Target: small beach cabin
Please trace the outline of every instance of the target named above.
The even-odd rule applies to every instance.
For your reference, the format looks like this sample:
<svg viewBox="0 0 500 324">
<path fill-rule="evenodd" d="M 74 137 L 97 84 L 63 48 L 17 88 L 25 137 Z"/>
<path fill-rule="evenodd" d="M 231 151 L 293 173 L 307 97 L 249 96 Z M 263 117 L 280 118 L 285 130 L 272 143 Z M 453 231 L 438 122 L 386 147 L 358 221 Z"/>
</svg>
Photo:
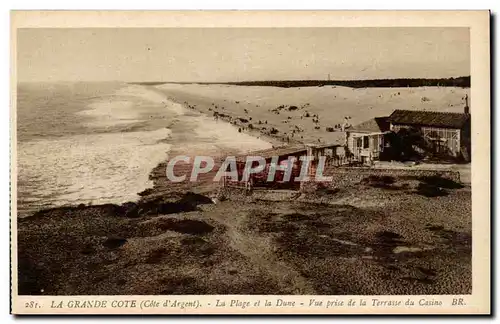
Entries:
<svg viewBox="0 0 500 324">
<path fill-rule="evenodd" d="M 346 130 L 345 144 L 349 153 L 353 155 L 355 159 L 367 164 L 375 160 L 391 159 L 395 151 L 402 148 L 397 148 L 396 141 L 400 142 L 405 132 L 419 137 L 417 145 L 413 145 L 415 150 L 425 156 L 445 160 L 451 160 L 470 161 L 471 138 L 470 129 L 470 114 L 467 104 L 463 113 L 407 110 L 396 110 L 388 117 L 376 117 Z"/>
<path fill-rule="evenodd" d="M 411 129 L 418 132 L 422 137 L 423 141 L 420 150 L 425 150 L 438 157 L 460 159 L 466 161 L 470 161 L 471 136 L 470 131 L 470 124 L 471 118 L 467 105 L 462 113 L 440 112 L 428 111 L 395 110 L 389 118 L 391 131 L 397 134 L 404 129 Z"/>
<path fill-rule="evenodd" d="M 384 152 L 389 145 L 388 134 L 391 132 L 390 127 L 389 117 L 377 117 L 354 126 L 346 130 L 346 139 L 345 139 L 347 151 L 353 155 L 355 159 L 364 163 L 367 164 L 374 160 L 382 159 Z"/>
</svg>

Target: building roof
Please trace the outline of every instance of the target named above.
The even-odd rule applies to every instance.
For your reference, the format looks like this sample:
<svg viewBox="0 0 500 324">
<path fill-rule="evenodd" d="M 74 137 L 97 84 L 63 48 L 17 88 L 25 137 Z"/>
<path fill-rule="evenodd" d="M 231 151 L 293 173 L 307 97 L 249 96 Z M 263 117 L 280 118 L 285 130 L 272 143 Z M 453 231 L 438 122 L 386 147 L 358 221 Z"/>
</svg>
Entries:
<svg viewBox="0 0 500 324">
<path fill-rule="evenodd" d="M 332 143 L 326 143 L 317 144 L 315 143 L 307 145 L 309 146 L 317 149 L 330 148 L 343 147 L 344 145 L 340 143 L 334 142 L 330 142 Z"/>
<path fill-rule="evenodd" d="M 359 124 L 349 128 L 345 131 L 352 132 L 362 132 L 373 133 L 380 132 L 382 133 L 390 130 L 390 128 L 389 117 L 376 117 L 372 119 L 371 119 Z"/>
<path fill-rule="evenodd" d="M 460 113 L 441 112 L 429 111 L 396 110 L 395 110 L 389 117 L 389 121 L 394 124 L 416 125 L 449 128 L 455 128 L 459 129 L 463 127 L 465 123 L 469 120 L 470 114 Z"/>
<path fill-rule="evenodd" d="M 245 162 L 247 156 L 258 156 L 263 157 L 265 160 L 274 156 L 285 156 L 292 155 L 306 151 L 307 151 L 306 145 L 302 144 L 298 144 L 296 145 L 289 145 L 277 147 L 272 148 L 263 150 L 249 152 L 246 154 L 241 156 L 237 156 L 236 159 L 237 162 Z"/>
</svg>

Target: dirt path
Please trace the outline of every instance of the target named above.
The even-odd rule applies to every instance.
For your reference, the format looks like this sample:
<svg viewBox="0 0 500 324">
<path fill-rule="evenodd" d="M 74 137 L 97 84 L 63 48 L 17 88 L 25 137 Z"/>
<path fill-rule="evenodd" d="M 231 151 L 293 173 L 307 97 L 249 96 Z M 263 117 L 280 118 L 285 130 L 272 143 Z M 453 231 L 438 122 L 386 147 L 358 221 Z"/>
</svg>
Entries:
<svg viewBox="0 0 500 324">
<path fill-rule="evenodd" d="M 273 250 L 272 238 L 260 235 L 258 233 L 245 229 L 245 224 L 247 215 L 244 217 L 234 217 L 233 209 L 233 205 L 221 203 L 214 209 L 207 211 L 207 216 L 225 225 L 230 246 L 249 259 L 255 265 L 260 269 L 271 275 L 278 282 L 283 285 L 289 294 L 315 295 L 315 291 L 311 284 L 296 271 L 293 267 L 282 260 L 279 260 Z"/>
</svg>

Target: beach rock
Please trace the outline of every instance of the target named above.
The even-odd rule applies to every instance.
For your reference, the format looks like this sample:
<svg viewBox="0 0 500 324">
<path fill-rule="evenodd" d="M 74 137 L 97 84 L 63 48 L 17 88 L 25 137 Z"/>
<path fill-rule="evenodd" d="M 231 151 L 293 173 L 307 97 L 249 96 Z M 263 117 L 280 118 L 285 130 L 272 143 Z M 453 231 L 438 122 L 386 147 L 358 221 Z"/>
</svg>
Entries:
<svg viewBox="0 0 500 324">
<path fill-rule="evenodd" d="M 186 219 L 178 219 L 170 218 L 162 221 L 158 226 L 163 230 L 170 230 L 185 234 L 200 235 L 209 233 L 213 231 L 214 227 L 211 225 L 203 221 Z"/>
<path fill-rule="evenodd" d="M 187 192 L 181 199 L 179 202 L 192 204 L 196 206 L 202 204 L 209 204 L 213 203 L 211 199 L 209 197 L 191 192 Z"/>
<path fill-rule="evenodd" d="M 144 191 L 138 193 L 139 196 L 146 196 L 151 194 L 155 192 L 154 191 L 152 188 L 150 188 L 143 190 Z"/>
</svg>

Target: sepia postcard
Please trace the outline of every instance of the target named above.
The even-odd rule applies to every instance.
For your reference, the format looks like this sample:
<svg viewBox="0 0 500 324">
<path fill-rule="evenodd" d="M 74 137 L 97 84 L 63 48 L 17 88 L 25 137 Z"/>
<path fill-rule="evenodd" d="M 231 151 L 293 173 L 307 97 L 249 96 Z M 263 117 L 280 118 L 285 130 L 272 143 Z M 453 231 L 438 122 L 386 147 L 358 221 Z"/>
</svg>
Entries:
<svg viewBox="0 0 500 324">
<path fill-rule="evenodd" d="M 11 314 L 490 314 L 490 11 L 12 11 L 11 24 Z"/>
</svg>

